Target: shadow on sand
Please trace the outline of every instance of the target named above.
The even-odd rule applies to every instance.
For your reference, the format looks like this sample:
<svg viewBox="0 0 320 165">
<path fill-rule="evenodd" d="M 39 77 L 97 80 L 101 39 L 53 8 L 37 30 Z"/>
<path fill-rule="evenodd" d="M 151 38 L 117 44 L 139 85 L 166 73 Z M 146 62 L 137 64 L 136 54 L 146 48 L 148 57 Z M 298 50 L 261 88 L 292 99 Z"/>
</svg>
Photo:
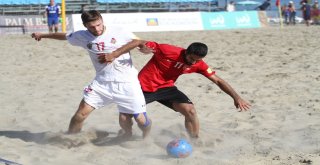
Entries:
<svg viewBox="0 0 320 165">
<path fill-rule="evenodd" d="M 96 146 L 107 146 L 118 145 L 124 142 L 134 140 L 138 138 L 138 137 L 129 137 L 118 136 L 118 133 L 113 132 L 109 132 L 97 130 L 87 132 L 83 132 L 76 134 L 68 134 L 64 132 L 52 133 L 54 132 L 42 132 L 34 133 L 27 131 L 23 130 L 25 131 L 0 131 L 0 136 L 4 136 L 9 138 L 13 138 L 20 139 L 26 142 L 32 142 L 43 145 L 48 144 L 56 146 L 63 148 L 72 148 L 81 146 L 86 144 L 91 143 Z"/>
</svg>

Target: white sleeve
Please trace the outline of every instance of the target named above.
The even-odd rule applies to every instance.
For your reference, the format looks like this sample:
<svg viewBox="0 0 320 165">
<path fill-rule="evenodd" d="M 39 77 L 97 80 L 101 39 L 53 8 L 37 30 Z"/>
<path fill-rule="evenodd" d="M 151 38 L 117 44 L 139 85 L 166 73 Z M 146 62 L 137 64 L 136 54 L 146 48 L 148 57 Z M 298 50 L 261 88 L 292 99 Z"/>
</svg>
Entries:
<svg viewBox="0 0 320 165">
<path fill-rule="evenodd" d="M 82 47 L 86 49 L 87 41 L 84 36 L 83 31 L 75 31 L 77 32 L 72 32 L 66 35 L 66 37 L 68 41 L 71 45 L 78 46 Z"/>
</svg>

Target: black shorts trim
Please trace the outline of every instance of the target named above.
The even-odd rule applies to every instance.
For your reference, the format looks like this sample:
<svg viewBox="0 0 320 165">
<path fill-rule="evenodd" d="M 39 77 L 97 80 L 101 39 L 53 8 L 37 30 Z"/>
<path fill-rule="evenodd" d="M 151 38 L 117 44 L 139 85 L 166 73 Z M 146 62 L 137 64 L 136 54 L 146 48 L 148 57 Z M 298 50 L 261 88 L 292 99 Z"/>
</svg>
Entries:
<svg viewBox="0 0 320 165">
<path fill-rule="evenodd" d="M 193 104 L 191 101 L 184 93 L 177 89 L 177 87 L 173 86 L 175 87 L 171 87 L 161 88 L 154 92 L 144 92 L 143 91 L 146 102 L 146 104 L 156 101 L 172 109 L 173 109 L 173 103 L 186 103 Z"/>
</svg>

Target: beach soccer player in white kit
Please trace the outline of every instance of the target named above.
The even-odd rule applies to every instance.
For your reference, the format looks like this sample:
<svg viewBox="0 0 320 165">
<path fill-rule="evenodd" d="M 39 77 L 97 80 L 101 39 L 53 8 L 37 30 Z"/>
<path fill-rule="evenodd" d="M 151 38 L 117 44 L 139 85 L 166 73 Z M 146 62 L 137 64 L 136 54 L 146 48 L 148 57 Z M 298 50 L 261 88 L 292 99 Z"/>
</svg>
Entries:
<svg viewBox="0 0 320 165">
<path fill-rule="evenodd" d="M 64 40 L 67 39 L 70 44 L 81 47 L 88 50 L 91 59 L 96 71 L 96 75 L 93 81 L 84 90 L 84 95 L 77 111 L 71 119 L 68 132 L 71 133 L 75 133 L 80 132 L 84 121 L 93 110 L 101 108 L 112 103 L 116 103 L 119 111 L 119 120 L 122 119 L 128 120 L 125 122 L 121 122 L 120 125 L 122 129 L 122 135 L 126 137 L 132 136 L 132 118 L 134 118 L 143 133 L 143 137 L 146 137 L 151 127 L 151 120 L 147 117 L 146 110 L 146 105 L 145 101 L 138 78 L 138 72 L 133 65 L 131 57 L 129 53 L 123 54 L 109 62 L 101 64 L 98 60 L 99 56 L 108 54 L 137 38 L 133 33 L 126 31 L 119 27 L 115 28 L 110 27 L 106 28 L 103 24 L 103 19 L 99 12 L 94 10 L 84 12 L 81 16 L 83 23 L 87 30 L 82 30 L 70 33 L 71 34 L 61 33 L 51 33 L 49 34 L 33 33 L 32 37 L 39 41 L 42 38 L 48 38 Z"/>
</svg>

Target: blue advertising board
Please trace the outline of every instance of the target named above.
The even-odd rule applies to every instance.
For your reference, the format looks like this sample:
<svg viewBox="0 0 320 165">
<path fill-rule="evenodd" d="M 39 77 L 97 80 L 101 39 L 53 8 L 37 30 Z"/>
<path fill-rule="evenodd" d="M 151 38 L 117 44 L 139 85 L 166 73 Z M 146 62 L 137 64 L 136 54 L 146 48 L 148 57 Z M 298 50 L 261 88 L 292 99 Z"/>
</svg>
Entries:
<svg viewBox="0 0 320 165">
<path fill-rule="evenodd" d="M 239 11 L 235 12 L 201 12 L 201 14 L 204 30 L 216 30 L 229 29 L 250 28 L 257 28 L 261 27 L 257 11 Z"/>
</svg>

